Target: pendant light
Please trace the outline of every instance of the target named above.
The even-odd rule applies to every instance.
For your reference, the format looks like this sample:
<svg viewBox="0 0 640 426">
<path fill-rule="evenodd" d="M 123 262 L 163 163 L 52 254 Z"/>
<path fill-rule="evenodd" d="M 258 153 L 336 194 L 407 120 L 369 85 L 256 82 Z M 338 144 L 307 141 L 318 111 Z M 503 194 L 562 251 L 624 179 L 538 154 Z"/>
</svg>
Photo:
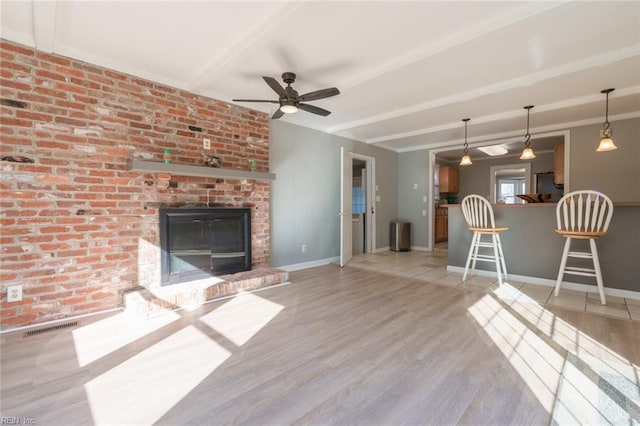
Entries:
<svg viewBox="0 0 640 426">
<path fill-rule="evenodd" d="M 468 154 L 467 132 L 467 124 L 470 119 L 466 118 L 461 120 L 465 123 L 465 134 L 464 151 L 460 164 L 462 166 L 472 165 L 472 162 Z"/>
<path fill-rule="evenodd" d="M 612 137 L 611 139 L 612 133 L 608 119 L 608 105 L 609 93 L 616 89 L 611 88 L 600 91 L 606 95 L 606 112 L 605 123 L 603 123 L 603 129 L 601 129 L 600 134 L 601 139 L 598 147 L 596 151 L 599 152 L 613 151 L 619 148 L 614 144 Z"/>
<path fill-rule="evenodd" d="M 520 157 L 521 160 L 526 160 L 535 159 L 536 157 L 531 146 L 530 140 L 531 136 L 529 130 L 529 124 L 530 110 L 535 106 L 530 105 L 523 108 L 527 110 L 527 129 L 525 137 L 525 147 Z"/>
</svg>

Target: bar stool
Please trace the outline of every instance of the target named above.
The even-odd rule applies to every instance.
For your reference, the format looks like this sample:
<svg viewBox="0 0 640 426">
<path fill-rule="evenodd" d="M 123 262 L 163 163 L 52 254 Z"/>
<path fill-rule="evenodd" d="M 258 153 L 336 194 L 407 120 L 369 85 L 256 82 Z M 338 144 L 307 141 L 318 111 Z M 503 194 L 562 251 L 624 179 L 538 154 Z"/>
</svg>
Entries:
<svg viewBox="0 0 640 426">
<path fill-rule="evenodd" d="M 602 193 L 591 190 L 583 190 L 569 193 L 563 196 L 558 203 L 556 209 L 557 227 L 554 231 L 566 238 L 558 276 L 555 287 L 555 296 L 558 296 L 564 274 L 569 274 L 595 277 L 597 284 L 601 302 L 604 306 L 606 302 L 601 271 L 595 240 L 606 234 L 613 212 L 613 205 L 609 197 Z M 590 252 L 570 251 L 571 241 L 575 239 L 589 240 Z M 568 257 L 584 259 L 592 259 L 594 268 L 587 268 L 571 266 L 567 266 Z"/>
<path fill-rule="evenodd" d="M 501 287 L 504 274 L 504 280 L 508 278 L 499 232 L 510 229 L 507 227 L 496 227 L 492 207 L 488 200 L 480 195 L 473 194 L 465 197 L 462 201 L 462 211 L 469 230 L 473 232 L 473 236 L 466 263 L 463 278 L 465 282 L 469 270 L 469 266 L 472 260 L 473 262 L 471 266 L 472 276 L 476 266 L 476 261 L 495 262 L 498 281 Z M 479 253 L 480 247 L 487 248 L 491 248 L 493 254 Z M 482 235 L 491 235 L 491 242 L 482 242 Z"/>
</svg>

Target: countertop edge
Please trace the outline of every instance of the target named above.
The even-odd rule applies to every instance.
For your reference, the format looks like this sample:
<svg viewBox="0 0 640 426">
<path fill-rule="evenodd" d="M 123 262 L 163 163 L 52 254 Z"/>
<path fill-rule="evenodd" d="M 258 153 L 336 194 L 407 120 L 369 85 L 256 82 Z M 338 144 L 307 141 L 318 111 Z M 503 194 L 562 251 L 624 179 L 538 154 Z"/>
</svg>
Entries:
<svg viewBox="0 0 640 426">
<path fill-rule="evenodd" d="M 555 207 L 558 203 L 526 203 L 524 204 L 492 204 L 493 207 L 506 208 L 541 207 Z M 627 201 L 617 202 L 613 202 L 614 207 L 640 207 L 640 201 Z M 460 204 L 444 204 L 436 207 L 450 208 L 448 207 L 460 207 Z"/>
</svg>

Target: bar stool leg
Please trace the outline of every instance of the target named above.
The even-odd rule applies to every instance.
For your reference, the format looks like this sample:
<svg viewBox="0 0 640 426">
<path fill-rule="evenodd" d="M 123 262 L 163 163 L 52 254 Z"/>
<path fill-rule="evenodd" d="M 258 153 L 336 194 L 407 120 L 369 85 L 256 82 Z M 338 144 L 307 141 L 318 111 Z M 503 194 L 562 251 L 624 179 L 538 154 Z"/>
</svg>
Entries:
<svg viewBox="0 0 640 426">
<path fill-rule="evenodd" d="M 473 235 L 471 244 L 469 248 L 469 251 L 465 267 L 465 269 L 463 277 L 463 281 L 465 281 L 469 270 L 469 267 L 474 250 L 475 249 L 476 239 L 478 235 L 475 231 Z"/>
<path fill-rule="evenodd" d="M 503 283 L 501 269 L 502 268 L 499 253 L 497 236 L 494 232 L 494 234 L 492 234 L 492 240 L 495 262 L 496 270 L 498 278 L 499 286 L 502 286 L 502 281 Z"/>
<path fill-rule="evenodd" d="M 601 302 L 604 305 L 606 305 L 606 300 L 604 292 L 602 275 L 599 260 L 595 239 L 589 239 L 593 263 L 594 263 L 594 269 L 595 271 L 597 284 Z"/>
<path fill-rule="evenodd" d="M 500 234 L 496 234 L 496 237 L 498 242 L 498 246 L 500 257 L 502 268 L 503 273 L 504 275 L 504 279 L 508 280 L 508 276 L 503 250 L 501 244 Z"/>
<path fill-rule="evenodd" d="M 567 237 L 565 243 L 561 262 L 559 272 L 556 283 L 554 294 L 556 296 L 558 296 L 560 287 L 564 273 L 566 265 L 571 242 L 571 238 Z"/>
<path fill-rule="evenodd" d="M 471 275 L 473 276 L 475 272 L 479 249 L 482 243 L 482 238 L 483 234 L 481 233 L 476 233 L 477 235 L 475 242 L 474 250 L 472 258 L 471 271 Z"/>
</svg>

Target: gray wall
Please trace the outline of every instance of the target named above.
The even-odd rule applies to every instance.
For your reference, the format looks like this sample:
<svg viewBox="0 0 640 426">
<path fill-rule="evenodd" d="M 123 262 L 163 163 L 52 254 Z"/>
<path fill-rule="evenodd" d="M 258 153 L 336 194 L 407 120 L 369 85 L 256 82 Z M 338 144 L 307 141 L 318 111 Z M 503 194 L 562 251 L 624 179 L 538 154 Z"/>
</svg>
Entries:
<svg viewBox="0 0 640 426">
<path fill-rule="evenodd" d="M 494 210 L 496 225 L 510 227 L 507 231 L 500 233 L 508 274 L 541 278 L 555 281 L 558 273 L 565 239 L 552 230 L 556 227 L 555 204 L 539 204 L 526 206 L 505 206 L 495 205 Z M 596 241 L 605 287 L 636 291 L 640 291 L 640 266 L 638 262 L 638 254 L 640 250 L 640 227 L 637 226 L 640 215 L 640 207 L 624 206 L 615 206 L 612 222 L 606 235 Z M 464 268 L 473 233 L 468 230 L 459 206 L 450 206 L 449 211 L 449 230 L 448 265 Z M 595 285 L 595 278 L 572 275 L 565 275 L 564 281 L 569 282 Z M 573 240 L 571 248 L 578 251 L 589 251 L 586 240 Z M 495 265 L 490 262 L 478 262 L 475 268 L 495 272 Z M 579 260 L 569 259 L 570 265 L 578 265 Z M 592 267 L 590 260 L 581 266 Z M 483 242 L 488 240 L 485 236 Z"/>
<path fill-rule="evenodd" d="M 270 264 L 277 267 L 316 261 L 339 256 L 340 246 L 339 212 L 340 208 L 340 147 L 344 146 L 346 150 L 376 158 L 376 182 L 381 202 L 376 203 L 377 211 L 376 248 L 388 247 L 389 243 L 389 222 L 395 219 L 397 215 L 398 153 L 337 136 L 294 125 L 278 120 L 271 120 L 270 125 L 270 171 L 278 176 L 271 184 L 270 216 L 271 220 L 271 251 Z M 307 244 L 309 251 L 305 254 L 301 253 L 301 244 Z"/>
<path fill-rule="evenodd" d="M 419 151 L 409 152 L 399 154 L 399 169 L 397 198 L 398 208 L 398 215 L 401 220 L 411 222 L 411 245 L 425 248 L 429 246 L 430 236 L 429 226 L 427 217 L 422 215 L 422 210 L 428 210 L 428 203 L 433 202 L 433 192 L 429 186 L 429 162 L 428 151 L 423 150 Z M 422 201 L 425 196 L 427 197 L 427 202 Z M 414 184 L 417 184 L 417 189 L 414 189 Z"/>
<path fill-rule="evenodd" d="M 597 190 L 606 194 L 614 201 L 640 201 L 640 118 L 612 122 L 613 138 L 619 150 L 601 153 L 595 152 L 599 142 L 599 132 L 602 125 L 594 125 L 572 128 L 570 134 L 570 190 L 591 189 Z"/>
</svg>

